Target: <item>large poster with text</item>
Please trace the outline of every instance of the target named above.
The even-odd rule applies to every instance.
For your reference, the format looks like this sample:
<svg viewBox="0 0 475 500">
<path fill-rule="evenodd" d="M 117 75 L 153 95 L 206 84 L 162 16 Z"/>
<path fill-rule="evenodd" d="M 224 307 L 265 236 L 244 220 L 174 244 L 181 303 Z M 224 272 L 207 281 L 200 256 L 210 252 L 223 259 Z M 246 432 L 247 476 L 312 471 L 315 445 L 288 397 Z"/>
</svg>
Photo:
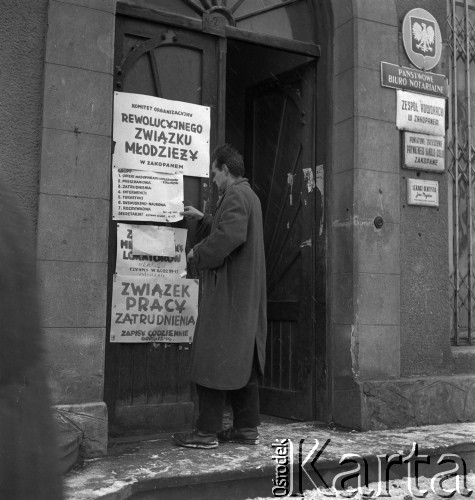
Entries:
<svg viewBox="0 0 475 500">
<path fill-rule="evenodd" d="M 140 170 L 149 170 L 172 174 L 178 173 L 182 175 L 204 177 L 209 177 L 210 107 L 138 94 L 115 92 L 113 130 L 114 146 L 113 167 Z"/>
<path fill-rule="evenodd" d="M 111 314 L 111 342 L 141 343 L 146 342 L 165 342 L 169 343 L 192 342 L 198 311 L 198 280 L 178 279 L 170 280 L 162 278 L 135 277 L 115 275 L 113 285 L 112 309 Z"/>
<path fill-rule="evenodd" d="M 186 259 L 185 248 L 187 233 L 187 229 L 165 227 L 127 224 L 117 223 L 117 248 L 116 273 L 123 276 L 164 277 L 171 279 L 186 277 Z M 156 242 L 150 242 L 151 249 L 147 252 L 139 251 L 135 242 L 146 232 L 150 233 L 152 229 L 156 229 L 156 236 L 152 234 Z M 160 248 L 169 242 L 173 247 L 173 253 L 165 255 Z"/>
</svg>

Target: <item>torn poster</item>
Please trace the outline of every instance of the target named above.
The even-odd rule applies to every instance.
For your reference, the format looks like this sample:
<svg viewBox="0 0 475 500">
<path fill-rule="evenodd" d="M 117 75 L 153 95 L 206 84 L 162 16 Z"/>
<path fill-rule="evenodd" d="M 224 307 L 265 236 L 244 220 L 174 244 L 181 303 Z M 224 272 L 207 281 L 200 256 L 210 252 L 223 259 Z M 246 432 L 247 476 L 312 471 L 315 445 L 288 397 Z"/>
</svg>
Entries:
<svg viewBox="0 0 475 500">
<path fill-rule="evenodd" d="M 186 261 L 185 248 L 187 233 L 187 229 L 175 228 L 165 228 L 173 231 L 174 249 L 174 254 L 171 256 L 147 255 L 137 255 L 133 253 L 134 243 L 134 239 L 137 234 L 146 227 L 157 227 L 153 226 L 137 225 L 117 223 L 117 242 L 116 273 L 123 276 L 164 277 L 177 278 L 186 276 Z"/>
<path fill-rule="evenodd" d="M 304 179 L 306 180 L 307 184 L 308 191 L 309 193 L 313 191 L 315 187 L 315 181 L 313 172 L 312 168 L 304 168 L 303 171 Z"/>
<path fill-rule="evenodd" d="M 322 214 L 320 219 L 319 232 L 320 237 L 323 233 L 324 221 L 324 208 L 325 204 L 324 191 L 324 169 L 323 165 L 316 165 L 316 172 L 315 176 L 316 180 L 316 188 L 320 191 L 321 197 L 321 204 Z"/>
<path fill-rule="evenodd" d="M 294 205 L 293 204 L 293 193 L 292 191 L 293 187 L 294 175 L 291 173 L 287 173 L 287 181 L 289 193 L 289 198 L 290 206 Z"/>
<path fill-rule="evenodd" d="M 158 226 L 142 225 L 132 230 L 132 255 L 147 255 L 173 257 L 175 254 L 175 241 L 173 228 L 164 226 Z"/>
</svg>

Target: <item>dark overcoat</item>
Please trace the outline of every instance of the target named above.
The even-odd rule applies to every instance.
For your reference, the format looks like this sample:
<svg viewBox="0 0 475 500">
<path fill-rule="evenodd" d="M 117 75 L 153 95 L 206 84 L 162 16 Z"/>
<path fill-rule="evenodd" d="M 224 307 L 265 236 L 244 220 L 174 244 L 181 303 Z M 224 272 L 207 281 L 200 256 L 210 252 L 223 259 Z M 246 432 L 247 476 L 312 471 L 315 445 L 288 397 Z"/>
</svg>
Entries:
<svg viewBox="0 0 475 500">
<path fill-rule="evenodd" d="M 266 277 L 261 205 L 259 200 L 246 179 L 240 177 L 228 188 L 219 201 L 213 219 L 204 218 L 202 224 L 211 224 L 210 234 L 193 248 L 195 265 L 202 272 L 202 293 L 192 351 L 191 380 L 205 387 L 224 390 L 238 389 L 246 385 L 250 377 L 254 354 L 256 348 L 260 370 L 264 371 L 267 321 L 266 316 Z"/>
</svg>

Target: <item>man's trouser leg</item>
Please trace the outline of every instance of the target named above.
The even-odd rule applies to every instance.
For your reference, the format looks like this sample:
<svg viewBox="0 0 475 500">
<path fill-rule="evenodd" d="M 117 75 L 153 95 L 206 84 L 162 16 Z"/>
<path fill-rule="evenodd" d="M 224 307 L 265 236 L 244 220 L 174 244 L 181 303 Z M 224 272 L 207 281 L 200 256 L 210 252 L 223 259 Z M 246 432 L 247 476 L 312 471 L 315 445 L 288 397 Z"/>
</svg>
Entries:
<svg viewBox="0 0 475 500">
<path fill-rule="evenodd" d="M 208 388 L 197 384 L 197 389 L 199 404 L 199 416 L 196 424 L 196 428 L 201 431 L 211 433 L 215 433 L 221 430 L 226 398 L 226 391 Z"/>
<path fill-rule="evenodd" d="M 199 415 L 196 425 L 197 429 L 206 432 L 217 432 L 221 430 L 224 410 L 226 401 L 226 394 L 229 394 L 231 404 L 233 411 L 233 426 L 236 428 L 243 428 L 256 427 L 260 424 L 259 413 L 258 372 L 257 359 L 257 355 L 255 355 L 249 381 L 243 388 L 227 391 L 208 388 L 197 384 L 197 390 L 199 402 Z"/>
<path fill-rule="evenodd" d="M 240 389 L 234 390 L 228 392 L 233 413 L 233 427 L 238 429 L 241 428 L 253 428 L 258 426 L 260 422 L 259 413 L 258 370 L 256 364 L 256 358 L 254 358 L 253 366 L 250 378 L 246 386 Z"/>
</svg>

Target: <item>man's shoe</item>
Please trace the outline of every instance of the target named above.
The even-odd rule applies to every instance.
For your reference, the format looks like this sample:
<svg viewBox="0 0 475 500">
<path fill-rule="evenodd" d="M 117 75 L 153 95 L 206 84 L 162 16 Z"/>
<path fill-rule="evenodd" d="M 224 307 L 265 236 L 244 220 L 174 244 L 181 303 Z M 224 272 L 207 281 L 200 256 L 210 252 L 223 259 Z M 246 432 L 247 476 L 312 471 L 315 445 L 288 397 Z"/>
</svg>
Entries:
<svg viewBox="0 0 475 500">
<path fill-rule="evenodd" d="M 249 445 L 255 445 L 259 444 L 259 437 L 258 432 L 256 427 L 248 428 L 237 428 L 231 427 L 217 433 L 217 435 L 219 442 L 227 442 L 244 444 Z"/>
<path fill-rule="evenodd" d="M 217 437 L 215 433 L 206 433 L 196 429 L 191 432 L 185 432 L 177 433 L 172 435 L 172 440 L 180 446 L 191 448 L 210 449 L 218 447 L 218 442 Z"/>
</svg>

